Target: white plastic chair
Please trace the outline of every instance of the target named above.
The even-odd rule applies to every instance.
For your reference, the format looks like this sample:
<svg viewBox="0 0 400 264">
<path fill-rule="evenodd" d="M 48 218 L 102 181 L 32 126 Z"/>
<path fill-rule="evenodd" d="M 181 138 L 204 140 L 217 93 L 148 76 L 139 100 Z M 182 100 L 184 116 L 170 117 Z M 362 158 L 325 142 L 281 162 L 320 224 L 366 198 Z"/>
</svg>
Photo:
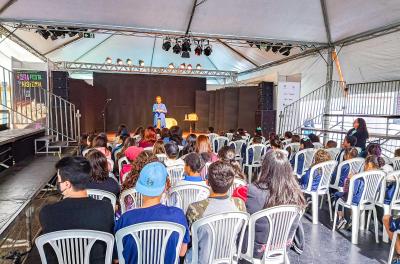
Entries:
<svg viewBox="0 0 400 264">
<path fill-rule="evenodd" d="M 119 173 L 121 172 L 123 165 L 124 164 L 128 164 L 129 162 L 129 160 L 125 157 L 123 157 L 118 160 L 118 165 Z"/>
<path fill-rule="evenodd" d="M 376 170 L 359 173 L 353 176 L 350 180 L 349 190 L 348 195 L 347 201 L 345 201 L 341 198 L 336 201 L 335 211 L 333 227 L 333 231 L 335 231 L 337 218 L 337 213 L 340 206 L 345 207 L 351 209 L 352 213 L 352 244 L 358 244 L 358 231 L 359 229 L 363 230 L 364 228 L 365 216 L 363 212 L 373 210 L 374 219 L 375 235 L 376 243 L 379 243 L 378 232 L 378 222 L 376 210 L 375 206 L 377 202 L 378 197 L 378 192 L 382 182 L 386 174 L 383 171 Z M 362 191 L 360 200 L 358 205 L 354 205 L 352 202 L 354 193 L 354 182 L 357 180 L 364 180 L 364 187 Z M 360 218 L 362 219 L 360 224 Z"/>
<path fill-rule="evenodd" d="M 151 146 L 152 147 L 147 147 L 142 150 L 147 151 L 153 152 L 153 147 Z"/>
<path fill-rule="evenodd" d="M 91 250 L 96 241 L 102 241 L 106 243 L 105 260 L 105 264 L 111 264 L 114 244 L 114 238 L 112 234 L 99 231 L 89 230 L 80 230 L 66 230 L 53 232 L 41 235 L 35 241 L 42 263 L 47 264 L 44 248 L 44 244 L 50 244 L 56 255 L 58 263 L 63 263 L 68 264 L 72 263 L 77 264 L 89 264 Z"/>
<path fill-rule="evenodd" d="M 179 238 L 175 248 L 175 259 L 174 263 L 178 264 L 179 255 L 184 235 L 186 231 L 184 226 L 176 223 L 168 222 L 155 221 L 153 222 L 147 222 L 131 225 L 118 230 L 115 235 L 118 253 L 118 259 L 120 264 L 125 264 L 125 260 L 123 256 L 124 247 L 123 240 L 125 237 L 130 236 L 135 242 L 138 259 L 138 263 L 145 264 L 164 263 L 164 258 L 166 254 L 171 254 L 171 252 L 166 252 L 168 242 L 172 234 L 178 234 Z M 126 249 L 130 251 L 134 249 Z"/>
<path fill-rule="evenodd" d="M 138 193 L 134 188 L 130 188 L 132 189 L 125 190 L 121 193 L 120 198 L 121 214 L 122 214 L 132 209 L 139 208 L 142 206 L 143 198 L 142 194 Z M 131 204 L 127 204 L 125 200 L 129 199 L 131 200 Z"/>
<path fill-rule="evenodd" d="M 300 146 L 300 143 L 296 142 L 292 143 L 291 143 L 285 146 L 284 149 L 290 153 L 289 161 L 290 160 L 294 159 L 293 158 L 299 150 Z"/>
<path fill-rule="evenodd" d="M 213 152 L 218 153 L 219 150 L 223 147 L 228 145 L 229 140 L 227 137 L 219 136 L 218 136 L 213 139 L 213 144 L 212 146 Z"/>
<path fill-rule="evenodd" d="M 287 248 L 288 244 L 293 238 L 291 232 L 290 232 L 295 221 L 301 217 L 301 213 L 298 207 L 293 205 L 286 205 L 282 206 L 278 206 L 262 210 L 251 215 L 250 217 L 248 229 L 248 244 L 245 254 L 241 254 L 240 258 L 244 259 L 252 263 L 290 263 L 287 253 Z M 269 232 L 265 234 L 267 240 L 263 257 L 261 261 L 258 259 L 253 258 L 255 235 L 255 227 L 258 220 L 265 217 L 267 218 L 269 225 Z"/>
<path fill-rule="evenodd" d="M 296 174 L 299 179 L 311 166 L 314 158 L 315 150 L 316 149 L 310 148 L 302 150 L 301 150 L 296 153 L 295 158 L 294 170 L 295 176 Z M 299 161 L 299 157 L 302 155 L 304 155 L 304 159 L 303 166 L 301 174 L 298 174 L 297 169 L 298 171 Z"/>
<path fill-rule="evenodd" d="M 238 178 L 235 178 L 233 183 L 231 187 L 229 188 L 228 195 L 230 196 L 232 195 L 234 190 L 238 187 L 242 186 L 246 186 L 247 185 L 246 181 L 243 180 Z"/>
<path fill-rule="evenodd" d="M 239 161 L 241 164 L 243 160 L 242 153 L 242 149 L 245 144 L 246 146 L 246 141 L 244 140 L 236 140 L 238 141 L 233 141 L 229 143 L 229 146 L 234 148 L 235 152 L 235 160 Z"/>
<path fill-rule="evenodd" d="M 400 157 L 396 157 L 391 160 L 392 162 L 393 167 L 395 171 L 400 170 Z"/>
<path fill-rule="evenodd" d="M 310 171 L 310 176 L 308 182 L 307 188 L 303 192 L 310 195 L 312 199 L 312 220 L 313 224 L 318 224 L 318 197 L 321 195 L 327 195 L 330 217 L 332 221 L 332 211 L 331 200 L 329 192 L 329 186 L 332 174 L 338 162 L 333 160 L 330 161 L 323 162 L 312 167 Z M 318 171 L 320 172 L 321 178 L 317 188 L 314 192 L 312 189 L 314 174 Z"/>
<path fill-rule="evenodd" d="M 88 197 L 90 197 L 97 200 L 102 200 L 105 198 L 106 198 L 110 201 L 112 205 L 114 210 L 115 210 L 116 204 L 116 196 L 112 193 L 107 191 L 95 189 L 87 189 L 86 192 L 87 190 Z"/>
<path fill-rule="evenodd" d="M 243 170 L 244 172 L 246 167 L 248 170 L 247 174 L 248 176 L 248 183 L 251 183 L 252 178 L 253 174 L 253 169 L 257 169 L 261 167 L 262 163 L 263 156 L 265 155 L 266 151 L 266 146 L 262 144 L 255 144 L 248 146 L 246 150 L 246 159 L 244 164 L 243 165 Z M 251 161 L 249 156 L 250 150 L 252 151 L 253 155 Z"/>
<path fill-rule="evenodd" d="M 209 188 L 203 185 L 198 184 L 194 183 L 185 184 L 172 187 L 169 189 L 167 201 L 167 205 L 177 207 L 182 209 L 184 213 L 186 213 L 188 206 L 192 203 L 206 199 L 209 196 L 210 192 Z"/>
<path fill-rule="evenodd" d="M 314 145 L 314 149 L 318 149 L 316 150 L 324 148 L 323 144 L 318 142 L 313 142 L 312 144 Z"/>
<path fill-rule="evenodd" d="M 157 157 L 159 161 L 163 163 L 168 157 L 166 154 L 156 154 L 156 158 Z"/>
<path fill-rule="evenodd" d="M 394 171 L 394 170 L 392 166 L 388 164 L 386 164 L 381 168 L 384 172 L 389 173 Z"/>
<path fill-rule="evenodd" d="M 337 168 L 337 172 L 336 176 L 335 181 L 334 183 L 330 185 L 330 188 L 337 190 L 341 192 L 343 191 L 343 186 L 339 186 L 339 182 L 341 177 L 341 173 L 343 166 L 347 166 L 348 165 L 350 166 L 349 175 L 352 174 L 350 175 L 358 174 L 362 169 L 365 162 L 365 159 L 363 158 L 352 158 L 354 159 L 347 160 L 339 163 L 338 167 Z"/>
<path fill-rule="evenodd" d="M 393 260 L 393 256 L 395 253 L 395 246 L 398 238 L 400 234 L 400 230 L 398 230 L 393 233 L 393 237 L 391 245 L 390 250 L 388 261 L 388 262 L 386 263 L 391 264 Z"/>
<path fill-rule="evenodd" d="M 214 133 L 210 133 L 206 136 L 208 136 L 209 142 L 211 146 L 213 146 L 214 138 L 219 136 L 218 134 Z M 213 150 L 213 147 L 212 148 Z"/>
<path fill-rule="evenodd" d="M 336 159 L 338 154 L 340 153 L 341 149 L 339 148 L 326 148 L 325 151 L 328 152 L 328 153 L 331 157 L 332 159 Z"/>
<path fill-rule="evenodd" d="M 226 133 L 226 136 L 229 140 L 230 142 L 233 138 L 234 133 Z"/>
<path fill-rule="evenodd" d="M 176 183 L 184 178 L 184 165 L 176 165 L 172 166 L 168 166 L 166 167 L 169 177 L 171 185 L 172 186 L 174 186 Z"/>
<path fill-rule="evenodd" d="M 282 141 L 282 145 L 285 146 L 291 143 L 292 139 L 286 139 Z"/>
<path fill-rule="evenodd" d="M 192 240 L 192 258 L 191 263 L 196 264 L 200 261 L 198 260 L 199 254 L 199 241 L 198 234 L 200 230 L 207 232 L 209 248 L 202 248 L 201 250 L 208 252 L 208 258 L 207 263 L 213 264 L 222 263 L 234 263 L 234 257 L 237 257 L 242 246 L 243 238 L 248 221 L 250 217 L 248 213 L 240 212 L 225 212 L 227 213 L 214 214 L 200 219 L 193 223 L 191 228 Z M 239 240 L 238 245 L 235 243 Z"/>
</svg>

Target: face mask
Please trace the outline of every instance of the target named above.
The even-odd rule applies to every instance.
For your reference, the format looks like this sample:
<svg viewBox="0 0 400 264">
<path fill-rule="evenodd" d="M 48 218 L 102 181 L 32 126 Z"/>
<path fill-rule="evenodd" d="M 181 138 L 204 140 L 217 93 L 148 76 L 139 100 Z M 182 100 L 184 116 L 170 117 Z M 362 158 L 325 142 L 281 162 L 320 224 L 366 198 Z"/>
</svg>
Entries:
<svg viewBox="0 0 400 264">
<path fill-rule="evenodd" d="M 62 191 L 60 185 L 61 182 L 58 182 L 57 180 L 56 187 L 58 192 L 62 195 L 63 195 L 63 193 L 65 190 Z"/>
</svg>

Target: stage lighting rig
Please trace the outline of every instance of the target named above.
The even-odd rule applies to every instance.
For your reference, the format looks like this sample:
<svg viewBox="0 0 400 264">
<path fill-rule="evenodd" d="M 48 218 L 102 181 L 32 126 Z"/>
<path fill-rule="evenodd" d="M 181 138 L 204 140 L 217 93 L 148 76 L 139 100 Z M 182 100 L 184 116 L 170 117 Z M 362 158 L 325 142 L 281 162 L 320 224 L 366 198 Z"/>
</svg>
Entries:
<svg viewBox="0 0 400 264">
<path fill-rule="evenodd" d="M 144 60 L 140 60 L 139 59 L 138 64 L 140 67 L 144 67 L 145 63 L 144 65 Z"/>
<path fill-rule="evenodd" d="M 171 44 L 171 40 L 169 38 L 165 38 L 167 39 L 164 39 L 162 47 L 163 50 L 168 51 L 170 50 L 168 49 L 170 49 L 172 45 Z"/>
<path fill-rule="evenodd" d="M 176 40 L 176 43 L 173 47 L 173 52 L 176 54 L 180 54 L 182 50 L 182 48 L 180 44 L 180 41 L 178 40 Z"/>
<path fill-rule="evenodd" d="M 197 64 L 196 67 L 197 70 L 201 70 L 202 68 L 201 64 Z"/>
<path fill-rule="evenodd" d="M 128 58 L 126 61 L 126 64 L 130 66 L 132 65 L 132 60 Z"/>
<path fill-rule="evenodd" d="M 174 64 L 172 63 L 171 62 L 168 66 L 169 69 L 171 69 L 175 68 Z"/>
<path fill-rule="evenodd" d="M 287 46 L 282 47 L 279 51 L 282 55 L 287 56 L 291 55 L 290 54 L 291 48 L 292 50 L 292 45 L 290 44 L 285 45 Z"/>
<path fill-rule="evenodd" d="M 179 69 L 184 70 L 186 68 L 186 64 L 185 63 L 181 63 L 183 64 L 180 64 Z"/>
<path fill-rule="evenodd" d="M 112 62 L 112 58 L 111 57 L 107 57 L 105 61 L 106 64 L 111 64 Z"/>
<path fill-rule="evenodd" d="M 187 70 L 192 70 L 192 65 L 190 64 L 187 65 Z"/>
<path fill-rule="evenodd" d="M 123 65 L 123 63 L 122 59 L 118 58 L 116 62 L 118 65 Z"/>
<path fill-rule="evenodd" d="M 203 52 L 204 52 L 204 55 L 209 56 L 210 56 L 212 52 L 212 48 L 209 44 L 209 41 L 208 43 Z"/>
</svg>

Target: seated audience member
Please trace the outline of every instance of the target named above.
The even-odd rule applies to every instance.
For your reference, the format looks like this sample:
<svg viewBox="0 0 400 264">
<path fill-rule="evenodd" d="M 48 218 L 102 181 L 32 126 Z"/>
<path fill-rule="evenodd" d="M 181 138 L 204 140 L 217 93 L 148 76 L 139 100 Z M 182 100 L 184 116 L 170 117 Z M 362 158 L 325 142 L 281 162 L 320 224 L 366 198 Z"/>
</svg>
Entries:
<svg viewBox="0 0 400 264">
<path fill-rule="evenodd" d="M 165 145 L 165 147 L 166 153 L 168 158 L 164 161 L 165 166 L 167 166 L 167 167 L 180 165 L 184 166 L 185 163 L 184 162 L 180 157 L 179 159 L 179 146 L 174 142 L 170 142 Z"/>
<path fill-rule="evenodd" d="M 93 148 L 94 143 L 94 139 L 95 139 L 97 135 L 93 133 L 91 134 L 89 134 L 87 138 L 87 142 L 86 146 L 82 151 L 82 156 L 86 156 L 85 155 L 89 150 Z"/>
<path fill-rule="evenodd" d="M 395 159 L 397 157 L 400 157 L 400 148 L 399 148 L 395 150 L 394 155 Z"/>
<path fill-rule="evenodd" d="M 197 137 L 195 134 L 189 134 L 186 139 L 186 146 L 184 147 L 182 151 L 182 155 L 186 155 L 190 153 L 195 152 L 196 143 Z"/>
<path fill-rule="evenodd" d="M 157 140 L 160 140 L 161 138 L 161 129 L 159 128 L 155 128 L 156 136 Z"/>
<path fill-rule="evenodd" d="M 290 144 L 293 135 L 292 132 L 288 131 L 287 130 L 284 134 L 284 140 L 288 140 Z"/>
<path fill-rule="evenodd" d="M 355 147 L 357 140 L 358 139 L 352 136 L 346 136 L 343 141 L 342 144 L 342 148 L 338 155 L 336 159 L 339 163 L 340 162 L 343 160 L 343 156 L 345 149 L 353 147 Z"/>
<path fill-rule="evenodd" d="M 200 174 L 200 172 L 204 165 L 202 162 L 200 155 L 196 153 L 190 153 L 184 157 L 185 166 L 184 167 L 184 178 L 176 183 L 176 186 L 181 185 L 194 183 L 197 184 L 207 185 L 203 179 Z"/>
<path fill-rule="evenodd" d="M 141 171 L 135 187 L 137 191 L 143 196 L 143 203 L 141 208 L 133 209 L 123 214 L 116 223 L 115 232 L 121 229 L 135 224 L 144 223 L 152 221 L 159 221 L 176 223 L 185 227 L 186 231 L 184 235 L 183 242 L 180 251 L 179 256 L 184 256 L 187 250 L 187 246 L 190 241 L 190 235 L 185 215 L 181 209 L 174 207 L 169 207 L 161 204 L 161 197 L 167 186 L 167 179 L 168 175 L 165 166 L 159 162 L 153 162 L 146 165 Z M 128 236 L 123 240 L 124 248 L 123 255 L 126 263 L 138 263 L 138 253 L 135 245 L 135 241 L 132 236 Z M 167 244 L 164 262 L 166 264 L 171 264 L 175 263 L 175 257 L 176 246 L 178 242 L 178 236 L 176 233 L 172 233 Z"/>
<path fill-rule="evenodd" d="M 134 136 L 139 136 L 141 138 L 145 137 L 144 136 L 144 128 L 141 126 L 137 128 L 136 129 L 134 133 Z"/>
<path fill-rule="evenodd" d="M 366 142 L 369 137 L 369 135 L 365 120 L 362 118 L 357 118 L 353 123 L 353 128 L 348 131 L 347 135 L 352 136 L 353 136 L 358 139 L 357 140 L 355 147 L 357 147 L 361 148 L 362 152 L 365 150 L 366 146 Z"/>
<path fill-rule="evenodd" d="M 208 162 L 214 162 L 218 160 L 218 156 L 213 152 L 212 151 L 210 143 L 208 137 L 204 135 L 201 135 L 197 137 L 196 146 L 196 150 L 195 148 L 196 153 L 200 154 L 204 164 Z M 201 172 L 201 175 L 205 180 L 207 176 L 206 168 L 205 165 Z"/>
<path fill-rule="evenodd" d="M 292 135 L 291 142 L 288 144 L 296 143 L 300 143 L 300 136 L 295 134 L 296 135 Z M 290 158 L 292 155 L 291 151 L 292 151 L 293 148 L 286 147 L 288 146 L 286 144 L 285 148 L 286 152 L 287 150 Z M 291 162 L 292 166 L 294 166 L 294 157 L 293 159 L 289 161 Z M 293 158 L 296 153 L 297 153 L 296 149 L 294 149 Z M 293 165 L 292 163 L 293 161 Z"/>
<path fill-rule="evenodd" d="M 269 141 L 270 145 L 270 149 L 276 150 L 277 149 L 282 149 L 283 145 L 282 147 L 282 143 L 279 139 L 275 138 L 276 139 L 273 139 Z"/>
<path fill-rule="evenodd" d="M 77 229 L 101 231 L 113 234 L 114 224 L 114 211 L 110 202 L 106 200 L 96 200 L 87 196 L 86 185 L 89 180 L 89 175 L 91 168 L 89 161 L 82 157 L 66 157 L 57 162 L 56 166 L 57 172 L 57 189 L 62 194 L 64 199 L 53 204 L 45 205 L 41 210 L 39 214 L 39 219 L 43 234 L 58 231 Z M 101 243 L 95 243 L 92 249 L 89 262 L 97 264 L 104 263 L 105 253 L 105 246 Z M 55 252 L 52 250 L 50 245 L 45 245 L 45 249 L 47 258 L 47 263 L 58 263 Z"/>
<path fill-rule="evenodd" d="M 119 185 L 113 178 L 108 175 L 111 173 L 108 168 L 108 163 L 106 158 L 103 153 L 94 149 L 89 151 L 85 157 L 89 162 L 91 166 L 91 171 L 89 181 L 87 185 L 87 189 L 97 189 L 107 191 L 115 194 L 118 198 L 120 190 Z"/>
<path fill-rule="evenodd" d="M 235 172 L 235 178 L 238 178 L 242 180 L 246 181 L 246 176 L 243 172 L 241 168 L 240 163 L 235 159 L 236 157 L 235 151 L 231 148 L 229 146 L 225 146 L 218 151 L 218 156 L 219 160 L 221 160 L 230 163 Z"/>
<path fill-rule="evenodd" d="M 300 137 L 300 136 L 296 134 L 294 135 L 293 135 L 291 139 L 291 143 L 300 143 L 301 138 Z"/>
<path fill-rule="evenodd" d="M 139 155 L 141 153 L 145 150 L 144 149 L 140 147 L 132 146 L 130 147 L 128 147 L 125 152 L 125 157 L 128 159 L 129 163 L 125 164 L 123 164 L 120 173 L 120 181 L 122 184 L 123 180 L 123 176 L 130 171 L 131 171 L 132 167 L 132 164 Z"/>
<path fill-rule="evenodd" d="M 382 153 L 381 146 L 379 144 L 375 143 L 371 143 L 367 146 L 366 150 L 367 154 L 367 156 L 371 155 L 375 155 L 379 157 L 381 157 Z"/>
<path fill-rule="evenodd" d="M 190 204 L 187 210 L 186 216 L 190 227 L 195 222 L 207 216 L 227 212 L 246 212 L 246 208 L 244 203 L 240 198 L 229 197 L 228 192 L 233 183 L 236 172 L 229 163 L 222 161 L 218 161 L 210 165 L 207 183 L 211 187 L 211 192 L 208 198 L 204 200 Z M 199 254 L 197 263 L 202 264 L 208 264 L 208 261 L 211 250 L 211 241 L 209 241 L 209 235 L 210 230 L 206 228 L 200 229 L 197 235 L 199 243 Z M 191 254 L 187 254 L 187 260 L 191 260 Z"/>
<path fill-rule="evenodd" d="M 210 126 L 209 128 L 208 126 L 208 134 L 213 133 L 214 133 L 215 129 L 214 131 L 214 127 Z"/>
<path fill-rule="evenodd" d="M 262 137 L 263 136 L 261 127 L 258 127 L 255 129 L 254 136 Z"/>
<path fill-rule="evenodd" d="M 382 221 L 385 228 L 388 234 L 390 240 L 394 240 L 393 236 L 395 231 L 400 230 L 400 216 L 384 215 Z M 394 255 L 393 260 L 391 264 L 399 264 L 400 262 L 400 240 L 398 237 L 395 244 Z"/>
<path fill-rule="evenodd" d="M 159 141 L 156 141 L 153 147 L 153 154 L 157 155 L 158 154 L 164 154 L 166 153 L 163 141 L 161 140 L 157 140 Z"/>
<path fill-rule="evenodd" d="M 314 146 L 311 142 L 309 138 L 305 138 L 300 140 L 300 144 L 299 151 L 306 149 L 313 148 L 314 148 Z M 304 158 L 304 154 L 299 154 L 298 161 L 297 171 L 296 173 L 300 175 L 301 174 L 303 170 Z M 293 157 L 291 161 L 290 162 L 293 167 L 294 167 L 295 163 L 295 160 L 296 158 L 294 154 Z"/>
<path fill-rule="evenodd" d="M 365 159 L 364 170 L 365 171 L 378 170 L 382 168 L 385 164 L 384 160 L 380 157 L 374 155 L 370 155 Z M 354 206 L 359 204 L 364 187 L 364 181 L 360 179 L 354 181 L 352 203 Z M 355 175 L 350 174 L 345 180 L 343 188 L 343 192 L 339 192 L 335 193 L 335 200 L 341 198 L 345 201 L 347 201 L 349 192 L 350 180 Z M 338 211 L 338 220 L 337 229 L 343 229 L 350 220 L 348 216 L 346 221 L 344 211 Z M 345 208 L 342 209 L 345 210 Z"/>
<path fill-rule="evenodd" d="M 88 137 L 89 135 L 85 133 L 83 134 L 82 134 L 80 139 L 79 146 L 79 154 L 82 155 L 82 153 L 88 146 Z"/>
<path fill-rule="evenodd" d="M 350 165 L 348 164 L 344 165 L 343 165 L 341 169 L 340 178 L 338 184 L 339 187 L 343 187 L 346 179 L 349 175 L 350 171 Z M 352 147 L 345 149 L 343 162 L 357 157 L 358 155 L 359 154 L 357 149 L 353 147 Z M 332 175 L 331 184 L 333 184 L 336 180 L 338 166 L 337 166 L 334 171 Z"/>
<path fill-rule="evenodd" d="M 121 149 L 116 155 L 116 157 L 115 161 L 118 162 L 119 159 L 124 157 L 125 156 L 125 152 L 129 147 L 137 145 L 136 144 L 136 140 L 134 138 L 128 137 L 125 140 Z"/>
<path fill-rule="evenodd" d="M 139 147 L 143 148 L 152 147 L 153 147 L 154 143 L 157 141 L 155 129 L 153 127 L 149 127 L 144 130 L 144 136 L 140 142 L 139 143 Z"/>
<path fill-rule="evenodd" d="M 105 133 L 100 133 L 94 140 L 93 144 L 93 148 L 94 148 L 103 153 L 106 157 L 106 158 L 111 160 L 112 159 L 111 152 L 108 148 L 107 143 L 107 137 Z M 111 169 L 112 171 L 112 168 Z"/>
<path fill-rule="evenodd" d="M 300 182 L 301 189 L 307 189 L 310 180 L 312 180 L 312 184 L 311 191 L 316 191 L 320 182 L 322 176 L 323 170 L 319 169 L 314 172 L 314 175 L 310 175 L 311 171 L 314 166 L 332 159 L 328 152 L 323 149 L 319 149 L 315 154 L 314 157 L 314 161 L 310 168 L 306 171 L 304 175 L 301 177 Z"/>
<path fill-rule="evenodd" d="M 131 135 L 130 134 L 125 124 L 121 124 L 118 128 L 118 129 L 113 142 L 115 144 L 113 145 L 121 144 L 123 141 L 122 137 L 123 138 L 124 138 Z"/>
<path fill-rule="evenodd" d="M 255 136 L 252 141 L 252 144 L 262 144 L 262 137 L 258 136 Z"/>
<path fill-rule="evenodd" d="M 238 135 L 242 137 L 243 140 L 246 136 L 247 139 L 246 131 L 242 128 L 238 128 L 237 133 Z"/>
<path fill-rule="evenodd" d="M 311 134 L 308 135 L 308 136 L 312 143 L 320 143 L 320 138 L 316 135 L 311 133 Z"/>
<path fill-rule="evenodd" d="M 161 139 L 163 140 L 164 144 L 165 144 L 169 143 L 170 139 L 171 136 L 170 131 L 168 128 L 163 128 L 161 131 Z"/>
<path fill-rule="evenodd" d="M 305 208 L 306 204 L 304 196 L 297 181 L 293 175 L 293 171 L 285 153 L 279 150 L 274 150 L 266 153 L 262 166 L 261 173 L 258 179 L 247 186 L 238 187 L 234 192 L 233 196 L 238 197 L 244 200 L 248 213 L 253 214 L 261 210 L 282 205 L 297 205 L 301 211 Z M 255 227 L 254 249 L 253 258 L 261 259 L 264 253 L 269 231 L 269 224 L 267 218 L 261 218 L 257 223 Z M 304 241 L 303 237 L 304 233 L 302 228 L 301 221 L 296 220 L 294 225 L 291 230 L 292 234 L 296 233 L 296 237 L 294 240 L 294 246 L 297 252 L 301 253 Z M 245 252 L 248 237 L 246 234 L 244 237 L 242 252 Z M 288 245 L 292 244 L 292 241 L 288 241 Z"/>
<path fill-rule="evenodd" d="M 184 140 L 182 136 L 183 134 L 182 128 L 178 126 L 172 126 L 170 129 L 171 136 L 171 140 L 173 140 L 180 146 L 184 146 L 186 145 L 186 141 Z"/>
<path fill-rule="evenodd" d="M 332 148 L 337 148 L 337 142 L 332 140 L 329 140 L 326 144 L 325 148 L 327 149 Z"/>
</svg>

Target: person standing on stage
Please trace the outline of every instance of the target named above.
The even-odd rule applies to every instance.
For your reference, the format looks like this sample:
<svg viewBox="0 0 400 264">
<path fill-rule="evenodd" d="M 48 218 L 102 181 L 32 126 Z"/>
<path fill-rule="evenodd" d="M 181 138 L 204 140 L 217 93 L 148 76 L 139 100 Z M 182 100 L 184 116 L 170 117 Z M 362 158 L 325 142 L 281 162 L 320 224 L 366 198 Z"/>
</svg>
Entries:
<svg viewBox="0 0 400 264">
<path fill-rule="evenodd" d="M 164 128 L 166 127 L 165 116 L 167 112 L 167 108 L 166 108 L 165 104 L 162 103 L 162 99 L 161 96 L 157 96 L 156 98 L 156 102 L 153 106 L 153 113 L 154 117 L 153 122 L 153 126 L 159 128 Z"/>
</svg>

